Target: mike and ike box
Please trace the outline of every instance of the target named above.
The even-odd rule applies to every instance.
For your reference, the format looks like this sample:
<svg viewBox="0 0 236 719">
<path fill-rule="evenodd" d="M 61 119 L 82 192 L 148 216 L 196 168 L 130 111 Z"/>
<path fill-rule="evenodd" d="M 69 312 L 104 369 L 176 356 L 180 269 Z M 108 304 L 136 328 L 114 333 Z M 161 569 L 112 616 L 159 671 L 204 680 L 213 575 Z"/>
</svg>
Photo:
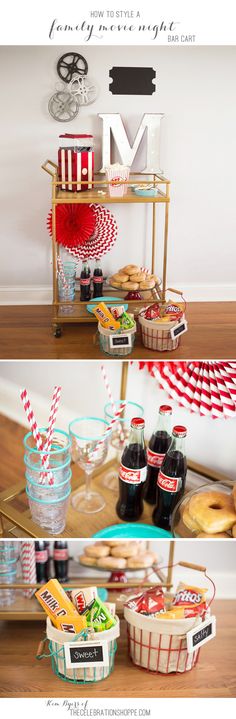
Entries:
<svg viewBox="0 0 236 719">
<path fill-rule="evenodd" d="M 59 583 L 56 579 L 51 579 L 36 592 L 35 595 L 43 608 L 50 618 L 54 626 L 58 629 L 65 631 L 69 631 L 72 633 L 78 633 L 87 626 L 87 621 L 85 615 L 79 615 L 76 609 Z"/>
</svg>

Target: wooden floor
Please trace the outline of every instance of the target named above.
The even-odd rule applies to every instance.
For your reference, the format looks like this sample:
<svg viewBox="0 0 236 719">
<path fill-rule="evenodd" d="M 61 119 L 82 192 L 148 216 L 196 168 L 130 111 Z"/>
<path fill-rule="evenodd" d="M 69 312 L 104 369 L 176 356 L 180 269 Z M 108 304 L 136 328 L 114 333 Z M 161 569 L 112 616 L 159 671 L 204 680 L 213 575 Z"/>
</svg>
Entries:
<svg viewBox="0 0 236 719">
<path fill-rule="evenodd" d="M 105 681 L 88 685 L 74 685 L 63 681 L 53 674 L 50 665 L 50 659 L 35 660 L 38 644 L 44 633 L 45 623 L 37 622 L 0 622 L 0 697 L 65 697 L 88 698 L 115 698 L 127 696 L 136 698 L 175 697 L 220 697 L 231 698 L 236 696 L 236 678 L 235 674 L 236 656 L 236 627 L 235 622 L 236 602 L 231 600 L 225 601 L 214 602 L 214 609 L 217 619 L 217 637 L 201 648 L 198 663 L 192 671 L 181 674 L 157 675 L 136 668 L 128 657 L 125 621 L 121 621 L 121 636 L 118 640 L 118 646 L 113 673 Z"/>
<path fill-rule="evenodd" d="M 52 310 L 50 306 L 1 306 L 0 311 L 0 359 L 101 359 L 103 355 L 100 351 L 96 336 L 96 326 L 92 324 L 83 325 L 79 324 L 64 325 L 62 337 L 57 339 L 53 336 L 51 328 L 51 318 Z M 218 302 L 214 303 L 189 303 L 187 317 L 189 325 L 189 331 L 182 336 L 179 348 L 174 352 L 156 353 L 146 349 L 141 343 L 141 339 L 138 334 L 135 347 L 130 358 L 163 359 L 169 358 L 176 359 L 236 359 L 236 302 Z"/>
</svg>

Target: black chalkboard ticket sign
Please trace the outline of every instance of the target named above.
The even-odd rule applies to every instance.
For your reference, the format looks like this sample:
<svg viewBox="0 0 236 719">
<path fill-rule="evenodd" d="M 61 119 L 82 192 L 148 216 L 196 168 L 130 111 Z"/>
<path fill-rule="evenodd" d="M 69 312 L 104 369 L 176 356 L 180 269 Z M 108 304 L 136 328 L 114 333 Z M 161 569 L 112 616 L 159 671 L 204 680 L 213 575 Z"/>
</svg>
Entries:
<svg viewBox="0 0 236 719">
<path fill-rule="evenodd" d="M 110 335 L 109 339 L 110 345 L 111 348 L 124 347 L 131 347 L 131 338 L 130 334 L 118 334 L 116 335 Z"/>
<path fill-rule="evenodd" d="M 216 633 L 216 620 L 215 616 L 211 616 L 211 617 L 207 619 L 199 625 L 193 629 L 187 632 L 187 649 L 189 653 L 193 653 L 197 649 L 215 637 Z"/>
<path fill-rule="evenodd" d="M 69 668 L 83 668 L 91 666 L 95 667 L 100 666 L 109 666 L 108 647 L 108 643 L 96 640 L 92 641 L 78 642 L 69 642 L 64 645 L 66 666 Z"/>
<path fill-rule="evenodd" d="M 185 332 L 187 331 L 188 327 L 187 321 L 185 320 L 183 320 L 170 329 L 170 333 L 171 337 L 173 340 L 177 337 L 181 335 Z"/>
</svg>

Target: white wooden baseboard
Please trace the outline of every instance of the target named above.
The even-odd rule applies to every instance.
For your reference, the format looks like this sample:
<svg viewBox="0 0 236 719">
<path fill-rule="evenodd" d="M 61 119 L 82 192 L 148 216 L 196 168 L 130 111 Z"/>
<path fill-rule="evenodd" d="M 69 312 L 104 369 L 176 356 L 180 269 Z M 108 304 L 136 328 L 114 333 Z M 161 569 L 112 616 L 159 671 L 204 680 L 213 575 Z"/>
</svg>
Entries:
<svg viewBox="0 0 236 719">
<path fill-rule="evenodd" d="M 52 286 L 45 285 L 21 286 L 0 286 L 0 305 L 50 305 L 52 301 Z M 220 285 L 206 285 L 188 284 L 190 285 L 177 284 L 182 291 L 187 302 L 197 302 L 236 301 L 236 285 L 232 284 Z M 168 285 L 171 287 L 177 285 L 169 280 Z"/>
</svg>

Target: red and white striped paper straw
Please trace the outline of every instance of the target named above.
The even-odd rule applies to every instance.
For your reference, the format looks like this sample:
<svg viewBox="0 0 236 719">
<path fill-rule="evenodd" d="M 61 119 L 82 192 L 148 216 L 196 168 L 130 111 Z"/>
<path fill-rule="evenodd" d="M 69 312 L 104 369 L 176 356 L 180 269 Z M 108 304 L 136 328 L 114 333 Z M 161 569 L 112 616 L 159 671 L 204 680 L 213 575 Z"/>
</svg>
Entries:
<svg viewBox="0 0 236 719">
<path fill-rule="evenodd" d="M 145 272 L 148 276 L 149 275 L 151 274 L 150 269 L 148 269 L 144 267 L 141 266 L 140 269 L 141 272 Z"/>
<path fill-rule="evenodd" d="M 104 365 L 102 363 L 101 367 L 101 371 L 102 373 L 105 386 L 112 408 L 113 415 L 115 415 L 116 411 L 116 407 L 114 399 L 112 394 L 111 387 L 109 383 L 107 374 L 106 373 Z M 121 442 L 124 442 L 125 437 L 124 436 L 120 422 L 117 422 L 117 426 L 120 439 Z"/>
<path fill-rule="evenodd" d="M 22 541 L 21 544 L 20 558 L 21 560 L 22 574 L 23 580 L 27 583 L 37 583 L 36 574 L 35 547 L 34 541 Z M 30 588 L 22 591 L 25 597 L 32 597 L 36 589 Z"/>
<path fill-rule="evenodd" d="M 99 441 L 93 450 L 90 456 L 89 462 L 92 462 L 93 455 L 98 451 L 99 447 L 103 444 L 106 439 L 107 436 L 110 432 L 114 425 L 117 421 L 118 417 L 120 416 L 124 409 L 126 405 L 126 401 L 124 401 L 116 412 L 110 423 L 106 428 L 103 437 Z"/>
<path fill-rule="evenodd" d="M 27 391 L 28 390 L 24 389 L 20 391 L 20 395 L 24 410 L 26 414 L 32 434 L 35 440 L 37 449 L 41 453 L 41 457 L 42 463 L 47 470 L 48 463 L 48 457 L 43 454 L 44 447 L 42 439 L 31 405 L 28 395 Z M 54 483 L 54 479 L 52 473 L 48 473 L 48 479 L 52 485 L 53 481 Z M 42 484 L 44 480 L 44 478 L 41 474 Z"/>
<path fill-rule="evenodd" d="M 49 418 L 48 422 L 48 426 L 46 436 L 46 440 L 44 446 L 44 452 L 50 452 L 51 448 L 55 425 L 60 402 L 61 394 L 61 386 L 55 386 L 53 392 L 52 401 Z M 48 466 L 49 459 L 47 455 L 47 464 Z"/>
</svg>

